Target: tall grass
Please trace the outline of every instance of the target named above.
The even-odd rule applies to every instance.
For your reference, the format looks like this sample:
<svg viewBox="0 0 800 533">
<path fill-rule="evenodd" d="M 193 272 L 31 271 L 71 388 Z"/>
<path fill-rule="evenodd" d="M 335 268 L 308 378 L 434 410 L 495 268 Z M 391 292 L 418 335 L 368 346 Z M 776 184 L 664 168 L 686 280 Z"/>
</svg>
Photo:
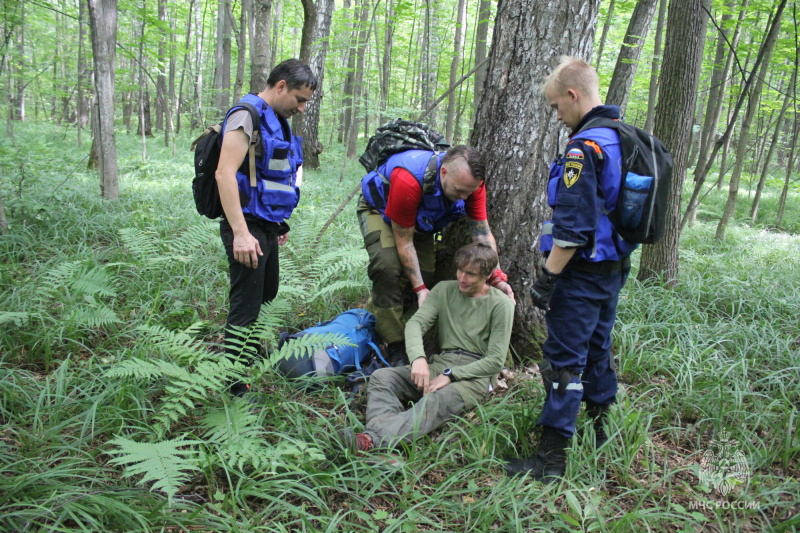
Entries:
<svg viewBox="0 0 800 533">
<path fill-rule="evenodd" d="M 548 486 L 502 475 L 502 456 L 531 453 L 536 444 L 535 424 L 544 394 L 540 382 L 521 371 L 485 405 L 403 451 L 405 466 L 372 465 L 347 453 L 333 436 L 338 428 L 363 422 L 364 394 L 352 402 L 336 378 L 317 391 L 302 391 L 261 364 L 251 370 L 256 389 L 249 402 L 230 399 L 207 384 L 244 370 L 221 363 L 216 354 L 226 313 L 227 266 L 216 226 L 194 214 L 189 188 L 191 173 L 188 151 L 175 158 L 155 140 L 148 147 L 149 162 L 141 163 L 136 138 L 119 135 L 121 200 L 116 204 L 100 201 L 96 176 L 84 171 L 72 137 L 25 125 L 16 128 L 18 151 L 8 140 L 0 141 L 0 157 L 8 166 L 0 181 L 11 228 L 0 240 L 0 528 L 5 531 L 418 531 L 796 531 L 800 506 L 798 417 L 800 354 L 800 238 L 769 228 L 777 204 L 768 193 L 759 215 L 764 227 L 748 227 L 745 207 L 721 243 L 712 238 L 725 194 L 710 193 L 695 225 L 685 231 L 681 243 L 680 284 L 675 288 L 639 284 L 632 275 L 622 295 L 615 338 L 621 389 L 609 421 L 610 443 L 594 451 L 591 425 L 581 416 L 565 482 Z M 361 176 L 353 162 L 340 183 L 341 152 L 323 153 L 324 172 L 307 172 L 301 205 L 292 218 L 289 244 L 281 251 L 282 303 L 265 316 L 261 331 L 267 339 L 279 329 L 297 330 L 364 302 L 367 292 L 366 263 L 352 203 L 313 248 L 320 227 Z M 746 459 L 750 477 L 725 495 L 701 478 L 700 461 L 725 432 Z M 784 226 L 796 234 L 800 217 L 795 189 Z M 147 481 L 153 457 L 164 457 L 163 476 Z M 65 154 L 54 164 L 52 153 Z"/>
</svg>

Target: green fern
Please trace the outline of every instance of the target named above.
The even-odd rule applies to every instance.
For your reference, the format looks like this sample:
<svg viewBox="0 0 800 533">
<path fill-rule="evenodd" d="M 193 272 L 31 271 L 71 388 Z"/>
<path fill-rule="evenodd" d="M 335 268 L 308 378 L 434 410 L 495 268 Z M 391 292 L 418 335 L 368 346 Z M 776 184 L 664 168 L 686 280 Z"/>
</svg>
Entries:
<svg viewBox="0 0 800 533">
<path fill-rule="evenodd" d="M 251 464 L 254 468 L 259 469 L 270 452 L 264 444 L 263 430 L 259 425 L 259 416 L 253 413 L 247 404 L 240 400 L 236 400 L 210 412 L 204 417 L 201 423 L 206 430 L 203 436 L 206 442 L 213 444 L 222 458 L 235 464 L 240 470 L 247 464 Z"/>
<path fill-rule="evenodd" d="M 90 328 L 97 328 L 120 322 L 116 313 L 111 309 L 102 304 L 96 303 L 93 305 L 83 306 L 73 309 L 68 319 L 72 323 Z"/>
<path fill-rule="evenodd" d="M 83 262 L 77 261 L 60 263 L 53 268 L 46 271 L 42 276 L 36 292 L 37 296 L 40 300 L 45 300 L 58 297 L 64 293 L 66 288 L 70 285 L 70 281 L 74 279 L 81 268 Z"/>
<path fill-rule="evenodd" d="M 162 246 L 156 233 L 152 231 L 144 231 L 137 228 L 121 228 L 119 233 L 125 247 L 145 263 L 168 259 L 162 252 Z"/>
<path fill-rule="evenodd" d="M 146 325 L 136 328 L 144 334 L 145 340 L 148 344 L 172 356 L 185 365 L 191 365 L 207 359 L 216 359 L 217 355 L 210 352 L 205 344 L 196 336 L 199 330 L 203 327 L 203 323 L 195 323 L 185 330 L 180 332 L 175 332 L 159 325 Z"/>
<path fill-rule="evenodd" d="M 69 284 L 78 295 L 96 295 L 108 297 L 116 297 L 116 291 L 113 280 L 102 266 L 98 266 L 87 271 L 83 271 L 70 280 Z"/>
<path fill-rule="evenodd" d="M 20 327 L 26 324 L 33 317 L 37 315 L 27 312 L 20 312 L 0 311 L 0 324 L 8 323 L 12 323 L 15 327 Z"/>
<path fill-rule="evenodd" d="M 182 485 L 190 479 L 190 473 L 199 470 L 199 452 L 193 447 L 203 443 L 195 440 L 185 440 L 181 438 L 153 443 L 139 443 L 122 437 L 118 437 L 108 443 L 117 447 L 107 452 L 110 455 L 117 455 L 109 461 L 115 465 L 121 465 L 125 467 L 124 477 L 143 475 L 138 483 L 143 484 L 153 481 L 152 490 L 160 490 L 166 493 L 170 501 Z"/>
<path fill-rule="evenodd" d="M 199 250 L 207 249 L 209 243 L 214 243 L 219 242 L 219 224 L 209 220 L 205 220 L 186 228 L 180 236 L 169 243 L 169 248 L 174 253 L 185 256 L 195 254 Z"/>
</svg>

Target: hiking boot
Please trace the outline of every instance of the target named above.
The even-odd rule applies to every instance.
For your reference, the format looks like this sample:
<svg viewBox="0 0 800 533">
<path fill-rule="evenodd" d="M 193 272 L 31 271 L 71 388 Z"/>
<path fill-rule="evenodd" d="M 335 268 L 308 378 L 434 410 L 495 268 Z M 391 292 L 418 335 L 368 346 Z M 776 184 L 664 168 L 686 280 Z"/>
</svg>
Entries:
<svg viewBox="0 0 800 533">
<path fill-rule="evenodd" d="M 339 429 L 339 439 L 346 449 L 353 453 L 366 452 L 371 450 L 374 448 L 372 436 L 364 433 L 357 433 L 351 428 Z"/>
<path fill-rule="evenodd" d="M 586 409 L 587 414 L 592 421 L 595 434 L 595 444 L 596 450 L 600 448 L 609 440 L 605 427 L 605 422 L 610 406 L 602 406 L 587 402 Z"/>
<path fill-rule="evenodd" d="M 527 458 L 512 459 L 507 461 L 504 466 L 507 474 L 511 476 L 522 475 L 530 473 L 533 479 L 540 482 L 549 484 L 564 476 L 566 471 L 566 452 L 571 440 L 563 436 L 554 429 L 543 425 L 542 434 L 537 452 L 534 456 Z"/>
<path fill-rule="evenodd" d="M 240 398 L 244 397 L 246 393 L 250 391 L 251 386 L 241 381 L 235 381 L 230 384 L 229 389 L 230 394 L 236 397 Z"/>
<path fill-rule="evenodd" d="M 397 342 L 387 344 L 387 361 L 391 367 L 396 367 L 407 366 L 409 363 L 404 340 Z"/>
</svg>

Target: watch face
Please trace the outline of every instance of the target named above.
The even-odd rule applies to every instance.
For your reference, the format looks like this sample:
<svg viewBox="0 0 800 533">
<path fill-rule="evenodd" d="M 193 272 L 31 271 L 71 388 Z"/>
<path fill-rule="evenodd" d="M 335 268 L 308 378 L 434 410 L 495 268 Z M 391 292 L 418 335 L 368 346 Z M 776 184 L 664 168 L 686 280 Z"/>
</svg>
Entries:
<svg viewBox="0 0 800 533">
<path fill-rule="evenodd" d="M 443 375 L 450 377 L 452 373 L 452 370 L 449 368 L 447 368 L 443 370 Z"/>
</svg>

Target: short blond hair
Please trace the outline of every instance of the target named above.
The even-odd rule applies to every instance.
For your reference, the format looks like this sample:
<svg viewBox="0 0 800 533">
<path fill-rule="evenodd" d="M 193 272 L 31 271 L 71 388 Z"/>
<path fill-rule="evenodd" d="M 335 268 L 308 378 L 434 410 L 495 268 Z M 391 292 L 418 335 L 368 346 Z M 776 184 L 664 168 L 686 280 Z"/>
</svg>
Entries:
<svg viewBox="0 0 800 533">
<path fill-rule="evenodd" d="M 543 92 L 551 88 L 559 93 L 563 93 L 568 89 L 572 88 L 585 95 L 591 95 L 599 93 L 599 84 L 598 75 L 595 69 L 584 60 L 579 58 L 568 56 L 561 56 L 559 65 L 546 77 L 542 87 Z"/>
</svg>

